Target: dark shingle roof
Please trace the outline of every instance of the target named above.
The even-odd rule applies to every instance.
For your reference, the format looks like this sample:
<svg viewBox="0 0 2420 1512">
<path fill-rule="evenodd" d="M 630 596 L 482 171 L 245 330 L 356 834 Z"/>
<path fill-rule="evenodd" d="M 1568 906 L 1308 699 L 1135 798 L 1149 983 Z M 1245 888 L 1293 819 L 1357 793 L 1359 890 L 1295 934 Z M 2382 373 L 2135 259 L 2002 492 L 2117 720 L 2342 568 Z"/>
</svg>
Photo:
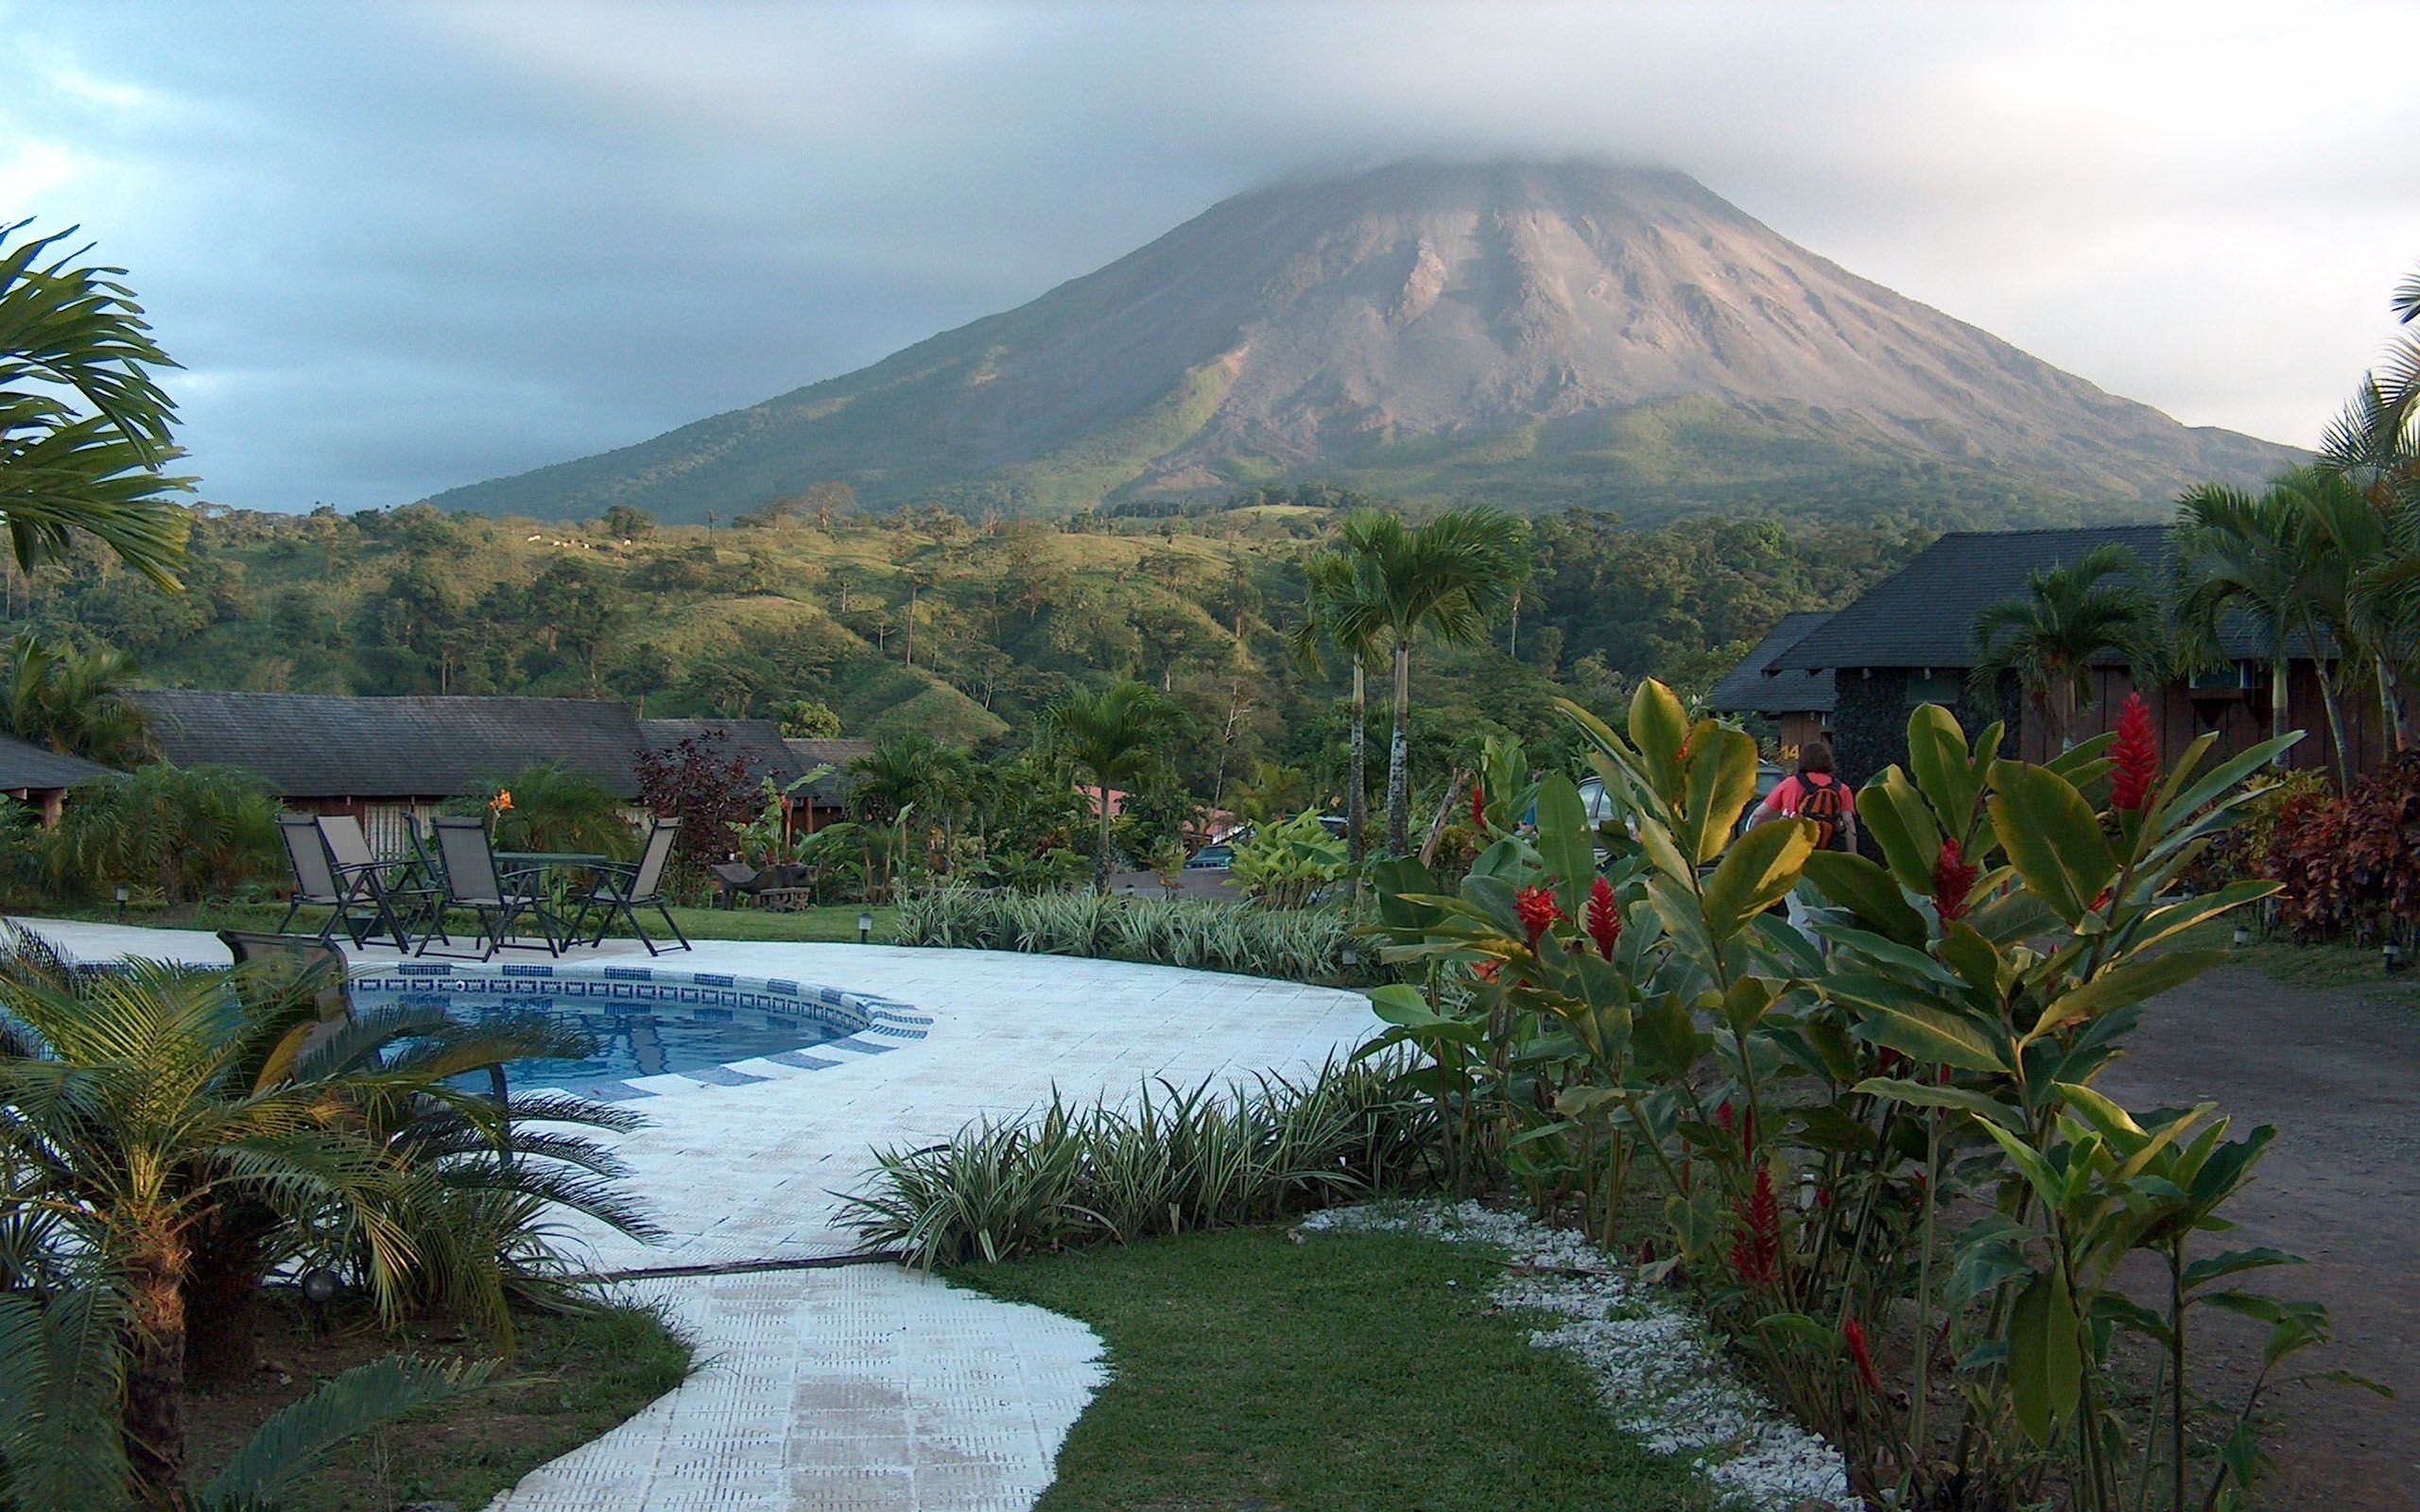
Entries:
<svg viewBox="0 0 2420 1512">
<path fill-rule="evenodd" d="M 11 736 L 0 734 L 0 792 L 60 790 L 94 778 L 110 775 L 112 769 L 77 756 L 65 755 Z"/>
<path fill-rule="evenodd" d="M 279 796 L 297 798 L 456 797 L 471 794 L 538 761 L 552 761 L 597 779 L 620 798 L 636 796 L 633 762 L 644 742 L 636 720 L 623 705 L 600 700 L 505 696 L 368 696 L 157 689 L 128 695 L 148 713 L 162 754 L 178 765 L 226 764 L 252 771 Z"/>
<path fill-rule="evenodd" d="M 769 778 L 782 787 L 809 771 L 815 763 L 803 759 L 771 721 L 759 719 L 674 718 L 641 720 L 640 725 L 651 750 L 666 751 L 686 739 L 717 730 L 725 735 L 724 751 L 746 760 L 752 783 Z"/>
<path fill-rule="evenodd" d="M 2174 569 L 2169 528 L 2157 524 L 1946 534 L 1899 570 L 1772 659 L 1770 665 L 1783 672 L 1848 668 L 1967 669 L 1975 662 L 1974 625 L 1980 611 L 1997 601 L 2023 596 L 2030 573 L 2067 563 L 2094 546 L 2112 541 L 2132 550 L 2142 564 L 2148 586 L 2163 593 Z M 2235 615 L 2220 627 L 2220 650 L 2230 660 L 2263 660 L 2267 644 L 2253 624 Z"/>
<path fill-rule="evenodd" d="M 873 752 L 876 745 L 873 740 L 856 737 L 786 738 L 785 743 L 808 769 L 826 765 L 834 770 L 808 786 L 806 792 L 816 802 L 836 806 L 844 800 L 848 782 L 848 768 L 851 763 Z"/>
<path fill-rule="evenodd" d="M 1705 701 L 1716 712 L 1776 714 L 1832 711 L 1837 696 L 1834 675 L 1828 670 L 1769 672 L 1772 662 L 1831 619 L 1829 611 L 1789 613 L 1727 675 L 1715 685 Z"/>
</svg>

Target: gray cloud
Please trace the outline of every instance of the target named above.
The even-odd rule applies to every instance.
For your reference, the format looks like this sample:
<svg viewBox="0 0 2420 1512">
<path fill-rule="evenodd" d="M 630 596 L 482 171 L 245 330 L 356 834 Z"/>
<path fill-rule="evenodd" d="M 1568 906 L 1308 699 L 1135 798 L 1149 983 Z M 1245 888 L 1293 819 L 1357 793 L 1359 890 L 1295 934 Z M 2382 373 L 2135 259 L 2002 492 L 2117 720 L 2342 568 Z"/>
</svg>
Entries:
<svg viewBox="0 0 2420 1512">
<path fill-rule="evenodd" d="M 1573 152 L 1679 166 L 1811 249 L 2182 419 L 2308 443 L 2388 334 L 2384 293 L 2420 254 L 2420 183 L 2396 171 L 2420 128 L 2420 94 L 2360 79 L 2420 45 L 2420 13 L 2377 7 L 1294 5 L 55 7 L 0 3 L 0 217 L 80 222 L 142 291 L 182 374 L 186 438 L 210 497 L 259 507 L 373 506 L 629 441 L 849 369 L 1092 269 L 1229 194 L 1274 177 L 1425 153 Z"/>
</svg>

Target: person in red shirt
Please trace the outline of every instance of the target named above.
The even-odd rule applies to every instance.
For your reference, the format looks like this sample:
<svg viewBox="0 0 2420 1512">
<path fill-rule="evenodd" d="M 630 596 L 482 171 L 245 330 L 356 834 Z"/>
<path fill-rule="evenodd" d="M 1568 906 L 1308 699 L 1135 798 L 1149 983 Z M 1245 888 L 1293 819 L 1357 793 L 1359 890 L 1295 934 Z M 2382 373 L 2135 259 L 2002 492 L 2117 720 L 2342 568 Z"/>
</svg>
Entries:
<svg viewBox="0 0 2420 1512">
<path fill-rule="evenodd" d="M 1754 822 L 1760 824 L 1775 817 L 1804 817 L 1829 830 L 1818 839 L 1820 849 L 1854 850 L 1857 837 L 1854 792 L 1834 774 L 1833 754 L 1828 745 L 1819 740 L 1806 742 L 1801 748 L 1796 773 L 1779 782 L 1756 811 Z"/>
</svg>

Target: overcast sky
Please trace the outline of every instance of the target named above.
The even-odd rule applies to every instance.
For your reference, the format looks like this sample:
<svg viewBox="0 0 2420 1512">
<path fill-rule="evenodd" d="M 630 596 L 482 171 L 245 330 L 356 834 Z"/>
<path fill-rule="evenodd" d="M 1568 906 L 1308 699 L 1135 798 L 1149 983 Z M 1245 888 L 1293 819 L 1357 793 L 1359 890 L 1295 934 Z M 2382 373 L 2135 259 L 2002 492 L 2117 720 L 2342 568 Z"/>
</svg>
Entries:
<svg viewBox="0 0 2420 1512">
<path fill-rule="evenodd" d="M 1421 154 L 1580 153 L 1680 168 L 1806 247 L 2182 420 L 2308 445 L 2389 335 L 2388 291 L 2420 258 L 2419 6 L 1829 5 L 112 5 L 0 1 L 0 220 L 82 226 L 105 261 L 126 266 L 183 373 L 172 377 L 205 497 L 255 507 L 374 507 L 611 447 L 843 371 L 1091 270 L 1228 195 L 1282 174 Z"/>
</svg>

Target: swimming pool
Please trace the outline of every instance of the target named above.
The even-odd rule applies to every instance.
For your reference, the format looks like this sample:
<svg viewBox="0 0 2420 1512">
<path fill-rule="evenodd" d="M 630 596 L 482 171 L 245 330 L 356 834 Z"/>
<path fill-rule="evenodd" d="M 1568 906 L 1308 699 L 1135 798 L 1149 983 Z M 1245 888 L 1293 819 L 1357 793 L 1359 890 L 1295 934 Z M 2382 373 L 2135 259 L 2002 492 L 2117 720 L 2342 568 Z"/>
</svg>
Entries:
<svg viewBox="0 0 2420 1512">
<path fill-rule="evenodd" d="M 462 1022 L 497 1023 L 536 1017 L 586 1037 L 592 1050 L 580 1058 L 517 1061 L 509 1069 L 513 1087 L 555 1087 L 624 1101 L 699 1085 L 736 1085 L 769 1078 L 766 1063 L 801 1071 L 824 1069 L 923 1037 L 930 1019 L 890 1000 L 797 982 L 653 968 L 452 965 L 414 962 L 355 976 L 349 988 L 357 1010 L 406 1004 L 437 1005 Z M 486 1076 L 471 1078 L 483 1091 Z"/>
</svg>

